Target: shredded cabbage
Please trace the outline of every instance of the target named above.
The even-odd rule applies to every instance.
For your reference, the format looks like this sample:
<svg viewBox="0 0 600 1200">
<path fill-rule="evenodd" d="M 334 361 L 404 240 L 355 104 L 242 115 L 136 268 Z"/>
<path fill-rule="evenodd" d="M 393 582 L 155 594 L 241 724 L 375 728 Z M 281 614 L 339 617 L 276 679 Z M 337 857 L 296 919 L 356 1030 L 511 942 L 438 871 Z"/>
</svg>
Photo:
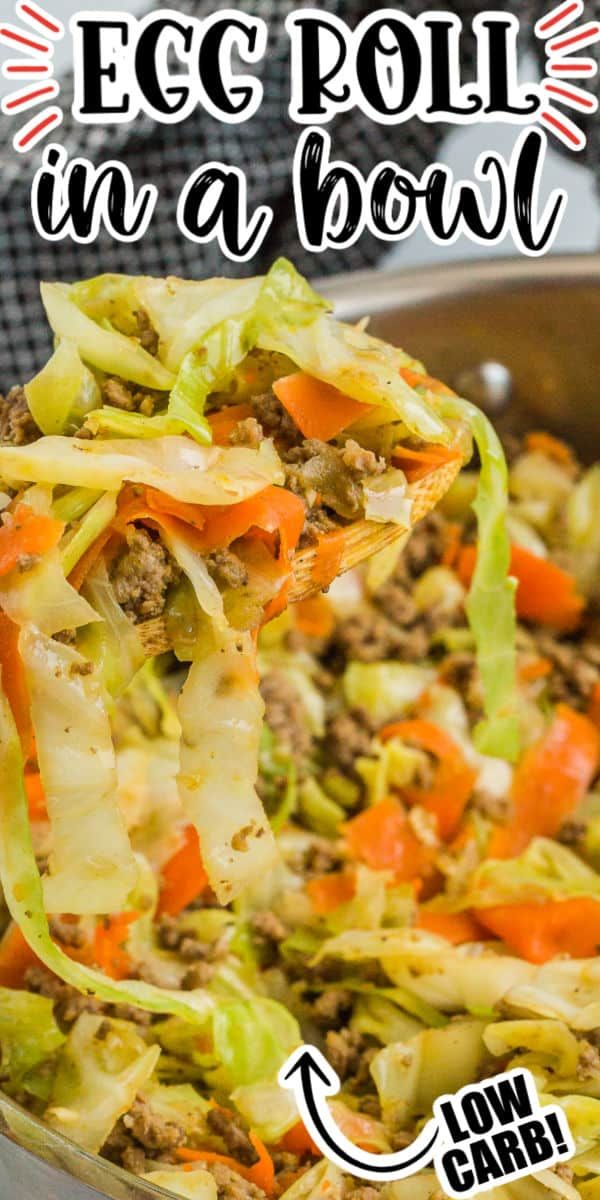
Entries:
<svg viewBox="0 0 600 1200">
<path fill-rule="evenodd" d="M 335 386 L 345 394 L 366 404 L 375 404 L 387 407 L 395 419 L 399 417 L 413 434 L 426 440 L 447 443 L 451 437 L 451 430 L 430 405 L 404 381 L 399 372 L 401 368 L 415 363 L 405 353 L 353 326 L 337 321 L 327 313 L 326 306 L 287 260 L 279 259 L 266 277 L 256 310 L 257 344 L 262 348 L 286 355 L 304 371 Z"/>
<path fill-rule="evenodd" d="M 365 502 L 365 515 L 366 519 L 382 523 L 394 523 L 407 530 L 411 529 L 413 501 L 407 491 L 407 482 L 404 473 L 399 470 L 391 469 L 376 477 L 363 483 L 363 491 Z"/>
<path fill-rule="evenodd" d="M 159 391 L 169 391 L 174 382 L 174 376 L 158 359 L 147 353 L 135 339 L 128 337 L 114 329 L 107 330 L 88 317 L 77 304 L 68 285 L 60 283 L 42 283 L 40 290 L 49 323 L 57 337 L 68 339 L 76 345 L 82 360 L 103 371 Z"/>
<path fill-rule="evenodd" d="M 88 1151 L 96 1153 L 100 1150 L 120 1116 L 128 1111 L 139 1092 L 152 1074 L 160 1054 L 160 1047 L 146 1045 L 134 1026 L 127 1022 L 107 1019 L 100 1015 L 82 1013 L 73 1026 L 60 1055 L 48 1106 L 44 1114 L 45 1121 L 54 1129 L 64 1134 Z"/>
<path fill-rule="evenodd" d="M 104 562 L 100 559 L 86 578 L 83 593 L 100 619 L 84 628 L 78 635 L 77 646 L 80 653 L 97 667 L 105 689 L 114 698 L 124 692 L 146 660 L 145 651 L 135 626 L 128 618 L 118 603 Z"/>
<path fill-rule="evenodd" d="M 88 663 L 75 649 L 53 640 L 32 628 L 22 629 L 18 644 L 25 669 L 41 776 L 52 829 L 52 850 L 49 862 L 49 873 L 44 880 L 45 910 L 52 913 L 98 914 L 122 911 L 138 876 L 124 822 L 116 800 L 115 757 L 104 692 L 93 674 L 88 674 Z"/>
<path fill-rule="evenodd" d="M 478 521 L 478 547 L 477 562 L 467 603 L 467 611 L 477 648 L 477 658 L 484 692 L 486 719 L 475 729 L 475 743 L 482 753 L 514 761 L 518 757 L 520 745 L 516 675 L 516 649 L 515 580 L 509 577 L 510 546 L 506 524 L 508 497 L 508 482 L 506 462 L 498 436 L 487 418 L 476 406 L 461 399 L 443 396 L 439 403 L 445 416 L 468 422 L 480 454 L 481 466 L 476 498 L 473 505 Z"/>
<path fill-rule="evenodd" d="M 476 908 L 547 899 L 560 899 L 579 896 L 600 896 L 600 876 L 575 853 L 552 839 L 535 837 L 521 856 L 505 860 L 488 860 L 481 863 L 471 875 L 466 893 L 456 903 L 465 908 Z"/>
<path fill-rule="evenodd" d="M 371 663 L 351 662 L 344 673 L 343 684 L 346 700 L 350 706 L 363 708 L 376 723 L 381 725 L 392 718 L 404 715 L 436 679 L 436 669 L 427 666 L 389 661 Z"/>
<path fill-rule="evenodd" d="M 563 1020 L 570 1028 L 583 1032 L 600 1027 L 600 957 L 589 959 L 567 960 L 556 959 L 537 968 L 528 980 L 516 981 L 504 997 L 505 1003 L 518 1012 L 532 1013 L 539 1016 Z"/>
<path fill-rule="evenodd" d="M 190 548 L 183 538 L 165 528 L 162 532 L 162 539 L 192 585 L 200 609 L 208 616 L 217 628 L 222 628 L 226 624 L 221 593 L 211 576 L 201 555 Z"/>
<path fill-rule="evenodd" d="M 204 988 L 188 992 L 174 992 L 135 980 L 116 981 L 109 979 L 101 972 L 84 966 L 70 958 L 52 941 L 44 908 L 42 884 L 32 848 L 26 796 L 24 788 L 21 746 L 8 702 L 3 692 L 0 696 L 0 880 L 9 912 L 37 957 L 54 973 L 81 992 L 88 992 L 109 1003 L 134 1005 L 151 1012 L 173 1014 L 196 1026 L 204 1024 L 209 1017 L 216 1001 Z"/>
<path fill-rule="evenodd" d="M 376 1054 L 370 1066 L 371 1073 L 376 1083 L 385 1122 L 392 1128 L 404 1128 L 418 1117 L 428 1114 L 436 1097 L 442 1094 L 455 1092 L 475 1078 L 479 1078 L 489 1056 L 483 1038 L 485 1021 L 469 1018 L 450 1022 L 442 1029 L 429 1029 L 421 1031 L 408 1041 L 386 1046 Z"/>
<path fill-rule="evenodd" d="M 165 1168 L 146 1173 L 141 1177 L 150 1183 L 186 1200 L 217 1200 L 217 1184 L 210 1172 L 200 1167 L 189 1169 Z"/>
<path fill-rule="evenodd" d="M 252 346 L 249 334 L 249 313 L 238 318 L 230 317 L 212 327 L 202 338 L 202 345 L 197 349 L 188 351 L 180 365 L 176 381 L 169 398 L 168 419 L 201 440 L 207 431 L 210 439 L 210 427 L 202 415 L 208 395 L 225 386 Z"/>
<path fill-rule="evenodd" d="M 510 1066 L 536 1067 L 542 1065 L 554 1074 L 574 1076 L 577 1070 L 580 1054 L 580 1043 L 564 1022 L 556 1020 L 505 1020 L 487 1026 L 483 1035 L 486 1046 L 494 1056 L 503 1058 L 512 1053 L 522 1051 L 527 1053 L 519 1053 L 516 1060 L 511 1059 Z"/>
<path fill-rule="evenodd" d="M 61 434 L 72 434 L 80 427 L 88 413 L 100 406 L 101 402 L 100 390 L 93 374 L 85 367 L 73 342 L 66 338 L 59 343 L 53 355 L 38 374 L 24 387 L 29 408 L 39 429 L 46 435 Z"/>
<path fill-rule="evenodd" d="M 184 436 L 171 436 L 152 440 L 90 440 L 49 436 L 23 447 L 0 446 L 0 474 L 7 479 L 96 488 L 108 491 L 119 491 L 125 480 L 154 487 L 179 500 L 210 505 L 229 505 L 245 499 L 273 483 L 280 484 L 284 481 L 281 465 L 271 442 L 265 439 L 258 450 L 241 447 L 228 448 L 202 447 Z"/>
<path fill-rule="evenodd" d="M 65 578 L 59 552 L 57 548 L 44 556 L 37 564 L 25 572 L 13 571 L 0 579 L 0 605 L 10 618 L 19 625 L 32 624 L 42 632 L 51 636 L 63 630 L 72 630 L 99 620 L 98 616 L 85 598 L 77 593 Z"/>
<path fill-rule="evenodd" d="M 193 662 L 179 700 L 178 708 L 182 729 L 179 787 L 186 813 L 199 833 L 204 864 L 212 887 L 221 903 L 228 903 L 250 883 L 272 867 L 277 854 L 274 839 L 255 789 L 262 718 L 264 709 L 256 684 L 256 671 L 250 636 L 226 629 L 215 634 L 215 648 Z"/>
<path fill-rule="evenodd" d="M 238 1086 L 231 1094 L 236 1107 L 251 1127 L 264 1142 L 278 1143 L 286 1132 L 297 1123 L 299 1117 L 293 1093 L 288 1089 L 282 1089 L 276 1081 L 260 1081 Z"/>
<path fill-rule="evenodd" d="M 303 1041 L 297 1021 L 285 1007 L 272 999 L 257 997 L 250 1001 L 239 1000 L 220 1003 L 215 1010 L 212 1023 L 213 1049 L 220 1066 L 213 1074 L 213 1082 L 228 1091 L 265 1081 L 273 1081 L 289 1054 Z"/>
<path fill-rule="evenodd" d="M 574 549 L 574 573 L 585 595 L 593 595 L 598 591 L 600 574 L 600 529 L 597 515 L 600 510 L 600 465 L 596 464 L 587 471 L 574 489 L 567 502 L 566 516 L 569 545 Z"/>
<path fill-rule="evenodd" d="M 139 295 L 160 337 L 165 364 L 173 372 L 179 371 L 186 354 L 204 345 L 207 334 L 228 321 L 239 319 L 253 310 L 262 285 L 261 277 L 242 280 L 218 278 L 198 282 L 175 279 L 143 279 L 138 286 Z"/>
<path fill-rule="evenodd" d="M 28 992 L 0 986 L 0 1045 L 1 1055 L 0 1078 L 3 1090 L 17 1093 L 22 1089 L 39 1094 L 39 1086 L 34 1071 L 53 1056 L 66 1040 L 57 1025 L 53 1013 L 53 1004 L 50 999 Z"/>
<path fill-rule="evenodd" d="M 338 1167 L 328 1160 L 323 1158 L 308 1170 L 303 1173 L 282 1195 L 281 1200 L 342 1200 L 344 1186 L 344 1178 Z"/>
</svg>

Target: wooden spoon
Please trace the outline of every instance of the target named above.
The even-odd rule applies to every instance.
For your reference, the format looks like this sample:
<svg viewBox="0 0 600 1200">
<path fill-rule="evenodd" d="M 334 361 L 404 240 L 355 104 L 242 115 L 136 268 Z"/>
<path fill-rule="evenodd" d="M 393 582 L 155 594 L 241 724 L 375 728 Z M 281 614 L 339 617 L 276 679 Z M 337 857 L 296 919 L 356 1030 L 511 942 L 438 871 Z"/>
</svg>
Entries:
<svg viewBox="0 0 600 1200">
<path fill-rule="evenodd" d="M 315 546 L 306 547 L 296 554 L 293 562 L 294 574 L 288 601 L 294 602 L 314 594 L 330 584 L 336 576 L 347 571 L 404 536 L 408 530 L 401 525 L 390 523 L 383 524 L 361 519 L 323 537 L 330 540 L 331 552 L 326 558 L 326 567 L 324 571 L 322 550 Z M 410 529 L 435 508 L 450 487 L 463 465 L 462 454 L 437 468 L 424 478 L 410 485 L 410 494 L 413 500 Z M 148 658 L 171 649 L 164 618 L 160 617 L 137 625 L 137 630 Z"/>
</svg>

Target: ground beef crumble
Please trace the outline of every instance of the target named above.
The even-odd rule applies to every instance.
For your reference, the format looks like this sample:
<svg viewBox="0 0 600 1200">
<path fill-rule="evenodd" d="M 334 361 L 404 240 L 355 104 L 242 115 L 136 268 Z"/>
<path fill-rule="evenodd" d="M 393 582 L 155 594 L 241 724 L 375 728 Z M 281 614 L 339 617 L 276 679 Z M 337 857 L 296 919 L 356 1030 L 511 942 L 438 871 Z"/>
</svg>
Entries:
<svg viewBox="0 0 600 1200">
<path fill-rule="evenodd" d="M 426 656 L 429 646 L 429 636 L 423 623 L 406 630 L 400 628 L 381 613 L 374 610 L 364 609 L 349 616 L 340 621 L 330 641 L 325 659 L 327 664 L 337 662 L 341 670 L 348 661 L 373 662 L 388 659 L 415 662 Z"/>
<path fill-rule="evenodd" d="M 18 446 L 32 443 L 40 437 L 41 433 L 29 409 L 25 392 L 23 387 L 13 387 L 6 396 L 0 396 L 0 442 Z"/>
<path fill-rule="evenodd" d="M 320 537 L 340 528 L 340 521 L 335 515 L 323 507 L 307 508 L 304 526 L 297 546 L 301 550 L 318 544 Z"/>
<path fill-rule="evenodd" d="M 285 466 L 286 486 L 293 492 L 305 499 L 309 507 L 324 505 L 344 519 L 357 519 L 364 510 L 364 498 L 360 481 L 363 473 L 344 462 L 345 450 L 316 439 L 307 439 L 287 453 Z M 350 455 L 351 460 L 356 456 Z"/>
<path fill-rule="evenodd" d="M 173 1152 L 187 1140 L 185 1130 L 175 1122 L 169 1120 L 152 1110 L 149 1104 L 139 1095 L 131 1108 L 116 1124 L 101 1150 L 101 1155 L 135 1174 L 143 1174 L 157 1166 L 157 1161 L 168 1164 L 178 1162 Z"/>
<path fill-rule="evenodd" d="M 101 1013 L 105 1011 L 105 1004 L 91 996 L 83 994 L 61 980 L 44 967 L 35 965 L 28 968 L 25 974 L 25 986 L 28 991 L 47 997 L 53 1002 L 55 1019 L 63 1029 L 73 1023 L 83 1012 L 94 1013 Z"/>
<path fill-rule="evenodd" d="M 260 685 L 261 694 L 265 704 L 265 720 L 280 746 L 288 752 L 298 764 L 303 764 L 312 752 L 313 742 L 312 735 L 308 727 L 305 709 L 298 691 L 282 670 L 272 670 L 263 676 Z"/>
<path fill-rule="evenodd" d="M 402 575 L 406 571 L 411 579 L 416 580 L 430 567 L 440 562 L 446 548 L 448 524 L 443 515 L 436 510 L 430 513 L 416 525 L 399 561 L 398 569 Z"/>
<path fill-rule="evenodd" d="M 212 1175 L 216 1182 L 218 1200 L 266 1200 L 266 1195 L 263 1190 L 247 1180 L 223 1163 L 207 1164 L 206 1168 Z"/>
<path fill-rule="evenodd" d="M 138 1097 L 129 1111 L 122 1119 L 124 1127 L 143 1148 L 149 1151 L 162 1153 L 170 1151 L 183 1144 L 186 1139 L 185 1130 L 175 1122 L 167 1120 L 161 1115 L 154 1111 L 151 1107 L 142 1097 Z"/>
<path fill-rule="evenodd" d="M 155 540 L 147 530 L 130 525 L 126 533 L 126 547 L 112 563 L 110 572 L 116 599 L 130 618 L 137 622 L 151 619 L 160 616 L 164 610 L 168 588 L 180 579 L 181 572 L 171 555 L 159 540 Z"/>
<path fill-rule="evenodd" d="M 135 314 L 137 326 L 136 335 L 143 349 L 153 356 L 157 355 L 159 347 L 159 336 L 152 324 L 149 315 L 144 309 L 140 309 Z"/>
<path fill-rule="evenodd" d="M 145 416 L 152 416 L 157 406 L 163 399 L 162 393 L 145 390 L 141 390 L 117 377 L 109 377 L 101 384 L 101 390 L 103 403 L 114 408 L 129 412 L 137 412 Z"/>
<path fill-rule="evenodd" d="M 345 1024 L 351 1015 L 353 1003 L 353 997 L 351 992 L 343 988 L 331 987 L 320 993 L 311 1005 L 311 1016 L 318 1025 L 325 1029 L 338 1029 Z"/>
<path fill-rule="evenodd" d="M 339 713 L 328 719 L 325 738 L 325 745 L 328 758 L 345 773 L 355 775 L 356 758 L 370 755 L 373 733 L 373 725 L 364 709 L 357 708 Z"/>
<path fill-rule="evenodd" d="M 338 1030 L 330 1029 L 326 1035 L 326 1057 L 333 1068 L 348 1088 L 373 1088 L 373 1082 L 368 1068 L 378 1048 L 373 1044 L 369 1044 L 364 1035 L 347 1027 Z"/>
<path fill-rule="evenodd" d="M 298 442 L 301 436 L 297 427 L 277 398 L 271 391 L 250 398 L 249 402 L 253 410 L 255 418 L 266 436 L 274 439 L 279 450 L 290 447 Z"/>
<path fill-rule="evenodd" d="M 258 1161 L 258 1155 L 250 1139 L 237 1114 L 215 1107 L 209 1110 L 206 1117 L 207 1124 L 211 1132 L 218 1135 L 224 1142 L 227 1153 L 244 1165 L 250 1166 Z"/>
<path fill-rule="evenodd" d="M 214 580 L 220 588 L 239 588 L 245 586 L 248 582 L 248 571 L 242 560 L 231 549 L 219 549 L 210 552 L 204 559 L 208 570 Z"/>
<path fill-rule="evenodd" d="M 230 435 L 229 440 L 231 445 L 238 445 L 257 449 L 263 439 L 263 430 L 259 422 L 253 417 L 248 417 L 239 421 Z"/>
<path fill-rule="evenodd" d="M 86 935 L 79 922 L 67 920 L 57 915 L 49 917 L 50 931 L 54 939 L 58 941 L 64 946 L 75 948 L 80 948 L 86 943 Z"/>
<path fill-rule="evenodd" d="M 540 655 L 551 663 L 553 668 L 547 679 L 547 693 L 552 703 L 564 702 L 579 709 L 586 709 L 593 690 L 600 681 L 600 645 L 584 638 L 578 641 L 562 640 L 547 630 L 536 632 L 535 638 L 536 646 Z"/>
<path fill-rule="evenodd" d="M 276 945 L 283 941 L 289 934 L 288 930 L 277 914 L 269 910 L 265 910 L 254 913 L 251 918 L 250 923 L 253 934 L 260 940 Z"/>
</svg>

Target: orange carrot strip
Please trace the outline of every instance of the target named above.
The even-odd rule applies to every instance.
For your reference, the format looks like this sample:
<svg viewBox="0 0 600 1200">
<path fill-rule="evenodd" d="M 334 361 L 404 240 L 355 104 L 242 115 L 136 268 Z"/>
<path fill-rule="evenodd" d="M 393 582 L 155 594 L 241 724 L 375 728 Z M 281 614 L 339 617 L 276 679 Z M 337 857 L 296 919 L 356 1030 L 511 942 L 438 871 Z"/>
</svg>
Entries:
<svg viewBox="0 0 600 1200">
<path fill-rule="evenodd" d="M 445 546 L 441 561 L 443 565 L 450 567 L 455 566 L 461 547 L 461 526 L 457 523 L 448 523 L 445 532 Z"/>
<path fill-rule="evenodd" d="M 374 869 L 389 869 L 393 871 L 398 882 L 410 881 L 430 872 L 436 850 L 424 845 L 415 835 L 400 804 L 390 797 L 370 807 L 346 823 L 343 827 L 347 843 L 354 856 Z"/>
<path fill-rule="evenodd" d="M 19 734 L 24 757 L 28 759 L 32 753 L 34 742 L 30 711 L 30 705 L 24 668 L 18 648 L 19 628 L 5 613 L 0 612 L 0 665 L 2 686 L 9 702 Z"/>
<path fill-rule="evenodd" d="M 157 916 L 165 914 L 176 916 L 204 891 L 208 883 L 208 878 L 202 860 L 197 830 L 190 824 L 185 828 L 183 844 L 162 868 L 162 884 L 157 909 Z"/>
<path fill-rule="evenodd" d="M 439 445 L 430 445 L 418 450 L 399 445 L 394 448 L 392 455 L 394 464 L 400 468 L 406 476 L 409 483 L 415 482 L 424 478 L 446 463 L 454 461 L 460 458 L 459 451 Z"/>
<path fill-rule="evenodd" d="M 69 583 L 79 592 L 87 576 L 93 568 L 105 548 L 114 534 L 112 526 L 104 529 L 83 554 L 69 575 Z"/>
<path fill-rule="evenodd" d="M 53 549 L 58 543 L 65 528 L 64 523 L 42 514 L 38 514 L 26 504 L 18 503 L 13 513 L 6 514 L 6 523 L 0 526 L 0 576 L 4 576 L 17 567 L 21 558 L 42 555 Z"/>
<path fill-rule="evenodd" d="M 321 1157 L 321 1152 L 311 1137 L 306 1128 L 300 1119 L 294 1126 L 284 1134 L 279 1144 L 280 1148 L 299 1157 L 309 1154 L 317 1157 Z"/>
<path fill-rule="evenodd" d="M 223 446 L 228 444 L 231 433 L 235 430 L 237 423 L 254 415 L 252 408 L 246 404 L 229 405 L 218 411 L 208 415 L 207 419 L 211 427 L 214 444 Z"/>
<path fill-rule="evenodd" d="M 318 594 L 296 602 L 291 610 L 295 626 L 298 631 L 310 637 L 328 637 L 333 630 L 335 623 L 335 617 L 331 605 L 325 596 Z"/>
<path fill-rule="evenodd" d="M 359 402 L 346 395 L 331 385 L 302 372 L 299 372 L 279 379 L 273 385 L 273 391 L 281 403 L 305 437 L 328 441 L 359 419 L 369 413 L 373 406 Z"/>
<path fill-rule="evenodd" d="M 416 927 L 427 931 L 442 937 L 454 945 L 470 942 L 480 941 L 482 936 L 481 926 L 472 914 L 466 911 L 453 913 L 420 910 L 416 922 Z"/>
<path fill-rule="evenodd" d="M 587 791 L 597 771 L 600 757 L 600 733 L 588 718 L 561 703 L 556 709 L 552 723 L 542 738 L 524 753 L 515 771 L 511 793 L 514 816 L 510 823 L 495 830 L 490 842 L 489 855 L 495 858 L 507 858 L 521 853 L 534 836 L 555 837 L 564 821 L 574 813 Z"/>
<path fill-rule="evenodd" d="M 16 988 L 22 988 L 24 984 L 24 976 L 28 968 L 38 962 L 36 955 L 30 948 L 16 923 L 11 922 L 0 941 L 0 986 Z"/>
<path fill-rule="evenodd" d="M 454 396 L 456 393 L 441 381 L 434 377 L 420 372 L 408 367 L 403 367 L 398 371 L 401 376 L 409 386 L 414 388 L 423 387 L 431 391 L 448 396 Z"/>
<path fill-rule="evenodd" d="M 249 1167 L 242 1164 L 232 1157 L 214 1152 L 181 1147 L 176 1150 L 177 1157 L 182 1161 L 189 1164 L 197 1162 L 216 1163 L 221 1163 L 225 1165 L 249 1182 L 260 1188 L 268 1195 L 272 1194 L 275 1182 L 275 1174 L 273 1161 L 266 1147 L 253 1131 L 250 1131 L 249 1138 L 258 1156 L 258 1161 Z"/>
<path fill-rule="evenodd" d="M 261 622 L 261 628 L 282 613 L 288 606 L 288 600 L 292 581 L 291 574 L 284 582 L 277 594 L 265 605 Z M 258 629 L 252 632 L 255 640 L 255 648 L 257 644 Z"/>
<path fill-rule="evenodd" d="M 440 836 L 446 841 L 456 833 L 467 803 L 472 793 L 477 773 L 466 761 L 461 749 L 451 737 L 432 722 L 420 718 L 393 723 L 383 728 L 379 736 L 384 742 L 393 737 L 398 737 L 409 742 L 435 756 L 438 760 L 432 785 L 428 788 L 404 788 L 402 794 L 410 804 L 416 803 L 435 816 Z"/>
<path fill-rule="evenodd" d="M 380 1148 L 381 1126 L 377 1120 L 369 1115 L 352 1110 L 342 1102 L 332 1099 L 331 1104 L 332 1115 L 337 1125 L 343 1133 L 356 1147 L 368 1151 L 376 1151 Z"/>
<path fill-rule="evenodd" d="M 525 436 L 525 446 L 528 451 L 541 453 L 559 464 L 569 466 L 573 463 L 573 455 L 571 450 L 565 442 L 544 431 L 534 431 Z"/>
<path fill-rule="evenodd" d="M 521 682 L 534 682 L 549 675 L 552 670 L 552 663 L 546 659 L 539 657 L 522 664 L 518 669 L 518 677 Z"/>
<path fill-rule="evenodd" d="M 315 556 L 311 571 L 311 579 L 316 588 L 322 589 L 327 588 L 337 576 L 339 572 L 346 544 L 346 534 L 344 528 L 321 535 L 315 548 Z"/>
<path fill-rule="evenodd" d="M 116 980 L 127 978 L 131 973 L 131 961 L 124 947 L 129 925 L 139 917 L 139 912 L 128 912 L 109 917 L 100 921 L 96 927 L 94 938 L 93 954 L 98 967 L 107 975 Z"/>
<path fill-rule="evenodd" d="M 337 872 L 327 875 L 320 876 L 307 881 L 306 890 L 310 898 L 315 914 L 324 915 L 336 910 L 340 905 L 351 900 L 355 894 L 355 878 L 350 872 Z"/>
<path fill-rule="evenodd" d="M 304 503 L 298 496 L 280 487 L 269 486 L 251 497 L 232 506 L 217 506 L 205 509 L 206 519 L 204 528 L 199 538 L 199 547 L 207 551 L 225 546 L 255 528 L 274 535 L 275 557 L 287 559 L 296 546 L 304 525 L 306 511 Z"/>
<path fill-rule="evenodd" d="M 589 896 L 569 899 L 496 906 L 476 910 L 477 919 L 487 928 L 504 941 L 509 948 L 532 963 L 544 963 L 558 955 L 568 954 L 573 958 L 596 957 L 600 943 L 600 902 Z"/>
<path fill-rule="evenodd" d="M 28 808 L 30 820 L 44 820 L 48 818 L 45 795 L 39 772 L 26 771 L 24 777 L 24 781 L 28 804 Z"/>
<path fill-rule="evenodd" d="M 126 525 L 134 521 L 152 518 L 158 520 L 164 516 L 173 517 L 191 527 L 200 530 L 204 527 L 207 511 L 211 511 L 207 506 L 180 501 L 150 486 L 126 485 L 120 494 L 118 504 L 118 513 L 115 527 L 123 531 Z"/>
<path fill-rule="evenodd" d="M 539 557 L 520 546 L 512 545 L 511 551 L 510 574 L 517 578 L 516 606 L 518 617 L 551 626 L 561 631 L 571 631 L 578 626 L 586 602 L 577 592 L 577 586 L 574 577 L 550 561 Z M 457 569 L 459 577 L 465 586 L 470 586 L 475 567 L 477 555 L 476 547 L 469 545 L 462 548 L 459 556 Z"/>
<path fill-rule="evenodd" d="M 600 680 L 595 686 L 592 692 L 588 708 L 588 717 L 593 724 L 600 730 Z"/>
</svg>

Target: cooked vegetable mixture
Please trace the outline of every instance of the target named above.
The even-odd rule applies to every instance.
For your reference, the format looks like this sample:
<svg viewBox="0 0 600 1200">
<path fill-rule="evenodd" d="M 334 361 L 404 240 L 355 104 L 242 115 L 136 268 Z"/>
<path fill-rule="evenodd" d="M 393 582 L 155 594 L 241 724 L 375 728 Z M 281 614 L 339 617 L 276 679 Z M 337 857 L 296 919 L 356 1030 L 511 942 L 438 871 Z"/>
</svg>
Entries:
<svg viewBox="0 0 600 1200">
<path fill-rule="evenodd" d="M 0 548 L 0 873 L 4 894 L 0 943 L 0 1087 L 82 1147 L 191 1200 L 378 1200 L 438 1200 L 441 1194 L 432 1170 L 391 1186 L 366 1185 L 321 1159 L 276 1073 L 301 1040 L 319 1044 L 343 1082 L 330 1107 L 340 1128 L 358 1146 L 378 1153 L 411 1142 L 439 1094 L 519 1064 L 532 1070 L 541 1096 L 564 1107 L 578 1150 L 572 1161 L 490 1193 L 499 1200 L 597 1200 L 600 1195 L 600 792 L 594 790 L 600 763 L 600 468 L 584 469 L 564 443 L 541 431 L 510 447 L 508 477 L 497 439 L 481 414 L 443 388 L 408 357 L 333 319 L 289 264 L 278 264 L 264 280 L 191 282 L 111 278 L 43 289 L 58 348 L 41 375 L 0 402 L 0 472 L 4 485 Z M 466 422 L 480 452 L 437 508 L 410 536 L 308 599 L 284 608 L 295 547 L 323 543 L 362 515 L 386 521 L 410 501 L 410 485 L 445 459 Z M 147 660 L 139 630 L 158 616 L 167 623 L 174 651 Z"/>
</svg>

